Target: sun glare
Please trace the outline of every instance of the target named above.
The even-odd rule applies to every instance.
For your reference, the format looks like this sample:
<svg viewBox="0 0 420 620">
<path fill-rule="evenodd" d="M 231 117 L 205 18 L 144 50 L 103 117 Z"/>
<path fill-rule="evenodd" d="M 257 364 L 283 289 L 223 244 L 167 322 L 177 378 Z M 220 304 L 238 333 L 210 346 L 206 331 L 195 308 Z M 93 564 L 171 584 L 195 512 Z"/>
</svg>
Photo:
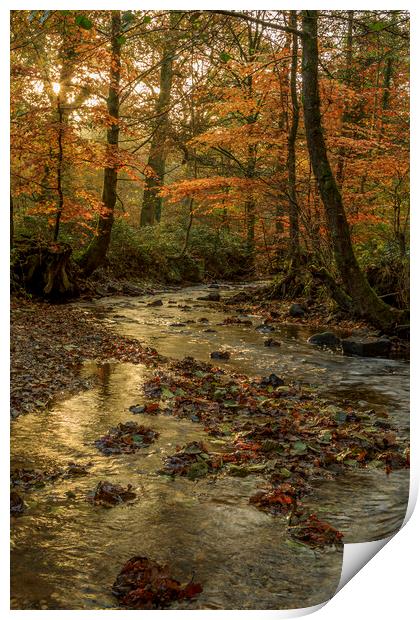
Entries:
<svg viewBox="0 0 420 620">
<path fill-rule="evenodd" d="M 56 82 L 55 81 L 52 85 L 52 86 L 54 93 L 58 95 L 60 91 L 60 84 Z"/>
</svg>

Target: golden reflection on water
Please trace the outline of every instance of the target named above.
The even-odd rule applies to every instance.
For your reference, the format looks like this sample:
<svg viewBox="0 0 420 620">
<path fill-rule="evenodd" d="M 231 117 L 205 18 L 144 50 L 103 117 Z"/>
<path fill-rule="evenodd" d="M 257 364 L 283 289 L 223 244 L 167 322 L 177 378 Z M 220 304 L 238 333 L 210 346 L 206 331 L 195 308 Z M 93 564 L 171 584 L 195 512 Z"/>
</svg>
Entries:
<svg viewBox="0 0 420 620">
<path fill-rule="evenodd" d="M 82 372 L 96 375 L 98 383 L 96 388 L 77 395 L 39 414 L 23 416 L 12 424 L 12 467 L 63 467 L 70 461 L 91 463 L 88 476 L 62 479 L 25 495 L 26 514 L 12 520 L 12 607 L 16 609 L 104 609 L 116 606 L 109 589 L 123 563 L 134 554 L 146 555 L 171 566 L 175 577 L 186 583 L 194 574 L 205 590 L 196 601 L 183 604 L 188 608 L 217 609 L 275 609 L 311 606 L 324 601 L 334 594 L 341 572 L 341 552 L 330 549 L 319 553 L 291 542 L 286 535 L 285 520 L 261 513 L 248 503 L 249 496 L 264 484 L 259 476 L 199 480 L 172 479 L 156 474 L 164 456 L 173 453 L 178 445 L 202 438 L 214 452 L 220 449 L 219 444 L 205 433 L 200 425 L 166 416 L 131 415 L 129 406 L 143 401 L 142 384 L 151 371 L 142 366 L 115 363 L 97 365 L 91 361 Z M 202 291 L 194 292 L 190 313 L 176 307 L 148 308 L 134 300 L 107 300 L 96 305 L 108 316 L 117 313 L 128 319 L 113 323 L 113 328 L 155 346 L 161 353 L 175 357 L 191 355 L 208 360 L 209 352 L 222 347 L 232 349 L 232 359 L 225 367 L 252 374 L 293 370 L 297 378 L 314 377 L 313 368 L 324 368 L 325 384 L 346 387 L 346 381 L 361 382 L 362 371 L 369 376 L 370 400 L 378 396 L 392 403 L 391 393 L 400 385 L 400 403 L 405 404 L 405 386 L 390 374 L 381 379 L 377 369 L 390 365 L 405 375 L 401 363 L 370 361 L 361 368 L 360 362 L 313 351 L 302 341 L 296 328 L 284 329 L 280 354 L 263 347 L 261 335 L 249 328 L 217 325 L 226 315 L 193 303 Z M 345 533 L 348 540 L 372 539 L 376 534 L 395 530 L 404 518 L 408 472 L 396 472 L 387 478 L 379 471 L 365 471 L 320 485 L 306 501 Z M 134 454 L 105 457 L 95 447 L 93 442 L 117 424 L 132 419 L 161 433 L 156 443 Z M 107 509 L 91 506 L 85 495 L 104 479 L 123 484 L 132 484 L 138 494 L 133 504 Z M 204 333 L 209 324 L 191 323 L 185 328 L 170 328 L 169 323 L 206 316 L 217 333 Z M 165 302 L 170 298 L 185 303 L 185 293 L 161 295 Z M 397 420 L 406 412 L 402 406 L 394 411 Z"/>
</svg>

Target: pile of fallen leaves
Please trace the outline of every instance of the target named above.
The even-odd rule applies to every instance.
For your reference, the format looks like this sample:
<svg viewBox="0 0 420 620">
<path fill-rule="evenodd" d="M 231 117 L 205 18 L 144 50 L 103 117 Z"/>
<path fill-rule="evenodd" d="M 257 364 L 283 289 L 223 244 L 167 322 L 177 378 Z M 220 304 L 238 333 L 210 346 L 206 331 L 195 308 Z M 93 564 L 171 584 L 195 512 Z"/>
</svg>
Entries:
<svg viewBox="0 0 420 620">
<path fill-rule="evenodd" d="M 25 490 L 30 490 L 44 487 L 47 482 L 50 482 L 55 480 L 62 476 L 62 470 L 57 468 L 48 470 L 21 468 L 17 468 L 11 471 L 10 476 L 12 486 L 17 486 Z"/>
<path fill-rule="evenodd" d="M 284 483 L 268 491 L 260 491 L 251 497 L 249 501 L 260 509 L 273 514 L 284 514 L 289 512 L 292 506 L 296 504 L 297 491 L 290 483 Z"/>
<path fill-rule="evenodd" d="M 211 472 L 239 476 L 260 474 L 271 482 L 271 488 L 260 491 L 249 500 L 257 508 L 273 514 L 289 514 L 299 506 L 301 498 L 310 491 L 312 480 L 329 479 L 349 468 L 383 468 L 387 472 L 409 466 L 409 449 L 382 414 L 377 416 L 373 410 L 366 412 L 358 411 L 321 396 L 310 386 L 286 384 L 283 379 L 273 374 L 260 380 L 252 380 L 243 375 L 229 374 L 208 364 L 186 358 L 167 365 L 164 371 L 160 370 L 147 383 L 144 390 L 146 397 L 154 399 L 154 405 L 164 413 L 202 423 L 206 432 L 223 440 L 225 444 L 221 453 L 211 457 L 201 443 L 193 442 L 166 459 L 162 473 L 199 477 Z M 307 532 L 316 530 L 317 522 L 313 518 L 300 529 L 302 542 L 312 540 Z"/>
<path fill-rule="evenodd" d="M 141 346 L 137 340 L 124 337 L 112 332 L 108 326 L 102 324 L 87 311 L 68 305 L 57 306 L 39 302 L 32 302 L 21 299 L 13 299 L 11 305 L 11 414 L 13 418 L 22 413 L 44 408 L 50 405 L 54 397 L 67 395 L 85 389 L 90 386 L 89 382 L 81 377 L 79 371 L 83 362 L 89 359 L 104 361 L 112 359 L 134 363 L 153 365 L 164 359 L 152 348 Z"/>
<path fill-rule="evenodd" d="M 292 538 L 309 546 L 314 548 L 319 547 L 323 547 L 329 545 L 342 546 L 343 542 L 343 534 L 328 523 L 319 519 L 315 514 L 310 514 L 309 516 L 300 518 L 298 524 L 294 525 L 289 524 L 289 532 Z"/>
<path fill-rule="evenodd" d="M 201 585 L 191 582 L 184 586 L 170 575 L 169 568 L 145 557 L 136 556 L 132 558 L 124 565 L 112 587 L 113 594 L 118 598 L 120 605 L 132 609 L 159 609 L 167 607 L 173 602 L 193 598 L 202 591 Z"/>
<path fill-rule="evenodd" d="M 151 429 L 138 424 L 132 421 L 124 423 L 120 423 L 115 427 L 111 428 L 108 434 L 95 441 L 95 445 L 102 453 L 106 455 L 126 453 L 131 453 L 149 445 L 154 442 L 159 435 L 159 433 Z"/>
<path fill-rule="evenodd" d="M 136 493 L 132 489 L 132 484 L 125 487 L 105 481 L 100 481 L 92 493 L 88 494 L 88 501 L 94 504 L 109 507 L 129 501 L 136 498 Z"/>
<path fill-rule="evenodd" d="M 185 476 L 192 480 L 203 477 L 209 473 L 214 473 L 220 468 L 221 462 L 220 458 L 210 454 L 202 442 L 196 441 L 192 441 L 182 448 L 178 449 L 176 453 L 164 459 L 164 466 L 158 473 L 169 475 L 176 475 Z"/>
<path fill-rule="evenodd" d="M 16 492 L 15 491 L 11 491 L 10 496 L 10 514 L 14 516 L 21 515 L 24 511 L 24 502 L 20 495 Z"/>
</svg>

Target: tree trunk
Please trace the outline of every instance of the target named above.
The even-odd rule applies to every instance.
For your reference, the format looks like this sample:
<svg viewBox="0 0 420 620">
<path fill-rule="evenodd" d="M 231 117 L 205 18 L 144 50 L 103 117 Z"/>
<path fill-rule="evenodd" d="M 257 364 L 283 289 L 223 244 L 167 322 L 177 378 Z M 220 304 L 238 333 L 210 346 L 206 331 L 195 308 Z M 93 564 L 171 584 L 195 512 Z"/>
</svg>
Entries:
<svg viewBox="0 0 420 620">
<path fill-rule="evenodd" d="M 14 242 L 14 212 L 13 197 L 11 191 L 10 194 L 10 232 L 9 230 L 10 238 L 10 250 L 14 249 L 13 248 Z"/>
<path fill-rule="evenodd" d="M 62 182 L 63 164 L 63 114 L 59 92 L 57 95 L 57 121 L 58 125 L 57 136 L 57 143 L 58 147 L 56 176 L 58 200 L 53 237 L 53 241 L 57 242 L 59 233 L 60 221 L 64 204 L 64 198 Z"/>
<path fill-rule="evenodd" d="M 297 74 L 298 50 L 298 39 L 296 34 L 292 34 L 292 55 L 290 75 L 290 91 L 292 107 L 292 118 L 289 130 L 287 145 L 288 192 L 289 212 L 289 229 L 290 251 L 294 268 L 299 253 L 299 225 L 298 204 L 296 188 L 296 156 L 295 147 L 299 121 L 299 109 L 296 80 Z M 295 29 L 297 28 L 297 22 L 296 11 L 292 10 L 290 13 L 290 26 Z"/>
<path fill-rule="evenodd" d="M 169 108 L 173 78 L 173 63 L 176 41 L 174 34 L 174 28 L 179 18 L 178 13 L 175 11 L 170 13 L 170 29 L 165 40 L 163 51 L 160 74 L 160 88 L 158 100 L 156 106 L 156 123 L 153 133 L 147 167 L 150 175 L 146 176 L 140 224 L 141 226 L 152 225 L 161 220 L 162 199 L 159 193 L 164 180 L 166 158 L 165 145 L 168 129 Z"/>
<path fill-rule="evenodd" d="M 348 22 L 346 42 L 346 67 L 344 75 L 344 83 L 348 86 L 351 86 L 353 50 L 353 29 L 354 11 L 348 11 Z M 341 190 L 344 180 L 344 173 L 346 154 L 346 150 L 344 146 L 340 146 L 338 154 L 338 159 L 336 173 L 336 177 L 338 186 Z M 342 118 L 342 134 L 346 125 L 351 119 L 348 100 L 346 101 L 344 107 Z"/>
<path fill-rule="evenodd" d="M 79 262 L 84 273 L 87 277 L 104 262 L 109 245 L 114 217 L 114 211 L 117 195 L 118 166 L 117 157 L 119 138 L 119 120 L 120 96 L 119 91 L 121 68 L 121 44 L 119 37 L 121 30 L 121 11 L 112 11 L 111 19 L 112 47 L 109 87 L 107 103 L 107 110 L 112 123 L 107 131 L 107 148 L 108 164 L 104 169 L 102 200 L 105 209 L 99 216 L 96 234 Z"/>
<path fill-rule="evenodd" d="M 379 298 L 369 285 L 359 266 L 354 253 L 348 225 L 341 196 L 329 162 L 322 129 L 318 77 L 317 10 L 303 11 L 303 49 L 302 64 L 303 106 L 307 144 L 311 162 L 323 204 L 333 248 L 335 261 L 346 292 L 352 300 L 355 313 L 360 316 L 365 317 L 374 324 L 383 329 L 389 328 L 398 321 L 399 315 Z"/>
</svg>

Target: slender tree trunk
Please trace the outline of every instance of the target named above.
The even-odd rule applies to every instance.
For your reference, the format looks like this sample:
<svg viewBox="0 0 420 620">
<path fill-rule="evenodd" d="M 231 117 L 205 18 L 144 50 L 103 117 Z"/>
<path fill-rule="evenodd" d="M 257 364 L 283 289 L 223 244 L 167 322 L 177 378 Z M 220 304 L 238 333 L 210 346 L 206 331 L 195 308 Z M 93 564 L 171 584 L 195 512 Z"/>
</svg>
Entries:
<svg viewBox="0 0 420 620">
<path fill-rule="evenodd" d="M 253 263 L 255 251 L 255 224 L 256 220 L 255 207 L 255 201 L 253 196 L 249 195 L 245 202 L 246 241 L 246 252 L 251 264 Z M 253 145 L 248 147 L 248 156 L 246 174 L 246 178 L 253 179 L 255 175 L 255 167 L 256 157 L 255 148 Z"/>
<path fill-rule="evenodd" d="M 303 38 L 302 75 L 305 126 L 308 149 L 312 166 L 317 182 L 324 209 L 333 247 L 335 261 L 346 292 L 352 300 L 355 312 L 359 315 L 367 318 L 378 327 L 385 329 L 392 326 L 399 319 L 399 314 L 381 300 L 369 285 L 359 266 L 354 253 L 348 225 L 341 196 L 329 162 L 322 128 L 318 78 L 317 10 L 304 10 L 303 15 Z"/>
<path fill-rule="evenodd" d="M 96 234 L 79 262 L 85 275 L 89 275 L 104 262 L 109 245 L 114 217 L 114 211 L 117 195 L 118 166 L 117 157 L 119 138 L 119 118 L 120 96 L 119 91 L 121 68 L 121 44 L 119 38 L 121 31 L 121 11 L 112 11 L 111 18 L 111 41 L 112 49 L 109 78 L 109 86 L 107 104 L 107 110 L 112 123 L 107 131 L 107 150 L 108 160 L 107 165 L 104 169 L 102 199 L 104 210 L 99 216 Z"/>
<path fill-rule="evenodd" d="M 156 123 L 151 143 L 147 166 L 149 174 L 146 178 L 142 204 L 140 226 L 153 225 L 161 220 L 162 200 L 159 194 L 164 180 L 166 158 L 165 145 L 168 130 L 169 108 L 173 78 L 173 62 L 176 43 L 174 28 L 179 18 L 179 14 L 175 11 L 170 13 L 170 29 L 165 40 L 160 71 L 160 88 L 158 100 L 156 106 Z"/>
<path fill-rule="evenodd" d="M 64 197 L 62 184 L 63 162 L 63 114 L 60 97 L 60 93 L 57 96 L 57 114 L 58 130 L 57 141 L 58 145 L 57 166 L 56 178 L 57 182 L 57 189 L 58 201 L 54 228 L 53 241 L 57 242 L 59 234 L 60 221 L 63 209 L 64 201 Z"/>
<path fill-rule="evenodd" d="M 299 226 L 298 203 L 296 188 L 296 152 L 295 147 L 299 121 L 299 108 L 297 92 L 297 78 L 298 46 L 298 39 L 296 34 L 292 34 L 292 57 L 290 75 L 290 91 L 292 107 L 292 117 L 288 135 L 287 148 L 288 191 L 289 211 L 289 227 L 290 255 L 292 258 L 292 263 L 294 268 L 299 252 Z M 295 29 L 297 28 L 297 20 L 296 11 L 292 10 L 290 13 L 290 26 Z"/>
<path fill-rule="evenodd" d="M 346 65 L 344 77 L 344 83 L 349 87 L 351 83 L 353 51 L 353 27 L 354 11 L 348 11 L 348 22 L 346 42 Z M 341 189 L 344 179 L 344 173 L 346 154 L 346 149 L 343 145 L 339 149 L 336 176 L 338 187 Z M 346 124 L 351 120 L 350 115 L 349 104 L 346 100 L 342 117 L 342 129 L 345 129 Z"/>
<path fill-rule="evenodd" d="M 13 197 L 11 191 L 10 194 L 10 250 L 13 249 L 14 241 L 14 210 Z"/>
</svg>

